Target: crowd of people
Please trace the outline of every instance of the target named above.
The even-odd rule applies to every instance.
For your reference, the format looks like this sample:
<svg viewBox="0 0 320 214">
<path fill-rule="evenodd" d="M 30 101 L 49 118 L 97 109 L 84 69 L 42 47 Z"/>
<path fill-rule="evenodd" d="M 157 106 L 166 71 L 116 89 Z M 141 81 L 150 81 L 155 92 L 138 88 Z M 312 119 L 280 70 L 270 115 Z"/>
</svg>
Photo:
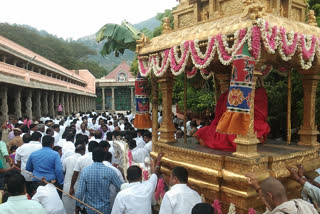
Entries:
<svg viewBox="0 0 320 214">
<path fill-rule="evenodd" d="M 155 203 L 154 194 L 160 176 L 162 153 L 151 165 L 151 172 L 149 178 L 145 179 L 139 166 L 134 164 L 126 169 L 120 169 L 118 160 L 115 155 L 114 140 L 121 140 L 127 143 L 134 163 L 143 164 L 146 160 L 150 162 L 150 153 L 152 149 L 152 137 L 151 130 L 138 130 L 133 126 L 134 116 L 130 111 L 127 115 L 91 112 L 74 114 L 63 117 L 61 111 L 56 117 L 44 115 L 36 121 L 28 118 L 12 120 L 7 121 L 2 127 L 4 135 L 0 134 L 3 141 L 0 141 L 0 190 L 4 190 L 2 196 L 0 208 L 0 213 L 47 213 L 51 214 L 96 213 L 140 213 L 146 214 L 155 212 L 154 207 Z M 198 193 L 187 186 L 188 178 L 188 171 L 182 167 L 177 167 L 172 170 L 172 174 L 168 183 L 173 186 L 163 197 L 159 213 L 180 213 L 185 212 L 202 213 L 204 209 L 209 213 L 213 213 L 213 208 L 207 204 L 201 203 L 201 199 Z"/>
<path fill-rule="evenodd" d="M 152 149 L 152 130 L 138 130 L 133 126 L 134 116 L 131 112 L 124 114 L 110 114 L 106 112 L 101 114 L 90 112 L 73 114 L 63 117 L 60 112 L 55 118 L 47 114 L 33 121 L 28 118 L 7 121 L 2 127 L 0 146 L 0 190 L 3 190 L 0 207 L 0 213 L 25 213 L 72 214 L 76 213 L 131 214 L 149 214 L 153 213 L 168 214 L 190 213 L 195 214 L 211 214 L 216 212 L 212 206 L 201 201 L 200 194 L 188 186 L 188 171 L 183 167 L 174 167 L 165 185 L 167 191 L 164 195 L 158 208 L 155 209 L 155 193 L 158 181 L 161 176 L 161 159 L 166 154 L 160 153 L 154 162 L 149 156 Z M 302 185 L 302 199 L 288 201 L 285 189 L 281 182 L 275 178 L 270 177 L 259 184 L 254 175 L 248 174 L 248 182 L 257 192 L 271 213 L 316 213 L 320 202 L 319 178 L 315 179 L 305 175 L 303 166 L 298 164 L 297 168 L 288 168 L 291 174 L 291 178 Z M 128 169 L 119 168 L 119 160 L 115 154 L 117 152 L 114 144 L 116 140 L 121 140 L 128 144 L 133 163 Z M 210 124 L 197 125 L 196 121 L 187 120 L 187 130 L 184 129 L 183 122 L 174 115 L 173 122 L 176 127 L 176 138 L 183 137 L 185 131 L 192 137 L 200 127 Z M 151 169 L 148 178 L 143 177 L 143 170 L 139 165 L 149 161 Z M 159 113 L 159 123 L 161 123 L 161 113 Z"/>
</svg>

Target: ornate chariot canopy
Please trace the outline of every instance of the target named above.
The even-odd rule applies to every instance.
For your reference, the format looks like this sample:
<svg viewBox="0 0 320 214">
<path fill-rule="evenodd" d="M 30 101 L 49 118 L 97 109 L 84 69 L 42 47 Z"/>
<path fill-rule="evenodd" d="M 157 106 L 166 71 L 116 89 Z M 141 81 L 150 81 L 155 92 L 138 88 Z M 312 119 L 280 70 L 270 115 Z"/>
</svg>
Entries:
<svg viewBox="0 0 320 214">
<path fill-rule="evenodd" d="M 161 35 L 152 39 L 139 50 L 138 55 L 140 72 L 142 76 L 148 76 L 152 70 L 156 76 L 160 77 L 169 69 L 175 77 L 186 71 L 189 78 L 195 76 L 198 69 L 204 78 L 209 78 L 212 74 L 205 69 L 219 62 L 223 65 L 231 65 L 235 53 L 247 42 L 251 54 L 256 62 L 258 70 L 265 74 L 270 71 L 271 66 L 290 68 L 294 67 L 305 70 L 309 69 L 315 64 L 319 64 L 320 54 L 320 30 L 316 25 L 314 11 L 308 11 L 308 23 L 304 23 L 307 6 L 305 0 L 296 0 L 292 1 L 286 0 L 242 0 L 185 0 L 180 2 L 178 8 L 173 12 L 175 29 L 171 32 L 167 30 Z M 192 63 L 188 63 L 191 59 Z"/>
</svg>

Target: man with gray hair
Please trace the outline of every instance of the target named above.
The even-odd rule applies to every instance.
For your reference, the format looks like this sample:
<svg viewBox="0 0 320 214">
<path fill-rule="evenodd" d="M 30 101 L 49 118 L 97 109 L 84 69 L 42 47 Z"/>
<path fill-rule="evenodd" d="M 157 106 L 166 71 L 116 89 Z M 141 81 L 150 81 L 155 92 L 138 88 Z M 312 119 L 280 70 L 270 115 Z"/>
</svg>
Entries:
<svg viewBox="0 0 320 214">
<path fill-rule="evenodd" d="M 301 199 L 294 199 L 289 201 L 287 197 L 285 188 L 280 181 L 273 177 L 269 177 L 263 181 L 259 184 L 257 178 L 253 175 L 247 173 L 248 182 L 256 191 L 259 195 L 261 199 L 266 206 L 271 212 L 271 214 L 281 214 L 285 213 L 296 214 L 305 213 L 312 214 L 316 214 L 318 213 L 313 206 L 313 205 Z"/>
<path fill-rule="evenodd" d="M 42 135 L 43 137 L 45 134 L 45 125 L 43 124 L 39 124 L 38 127 L 38 133 L 39 131 Z"/>
</svg>

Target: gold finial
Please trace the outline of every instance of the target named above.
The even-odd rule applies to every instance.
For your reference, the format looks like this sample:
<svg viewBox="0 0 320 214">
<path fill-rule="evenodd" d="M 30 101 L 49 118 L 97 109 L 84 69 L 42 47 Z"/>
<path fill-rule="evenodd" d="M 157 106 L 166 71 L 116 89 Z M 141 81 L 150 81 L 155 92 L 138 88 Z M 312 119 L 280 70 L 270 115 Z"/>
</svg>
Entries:
<svg viewBox="0 0 320 214">
<path fill-rule="evenodd" d="M 168 33 L 172 31 L 172 28 L 170 26 L 170 19 L 168 17 L 164 17 L 163 21 L 164 23 L 163 22 L 163 27 L 162 34 L 164 34 Z"/>
<path fill-rule="evenodd" d="M 140 35 L 140 39 L 136 40 L 136 53 L 139 53 L 140 49 L 142 49 L 145 45 L 149 43 L 149 38 L 144 35 L 144 33 L 141 33 Z"/>
<path fill-rule="evenodd" d="M 243 15 L 242 16 L 243 18 L 249 16 L 249 18 L 253 21 L 254 21 L 259 18 L 262 18 L 265 14 L 265 10 L 264 12 L 265 7 L 266 6 L 259 1 L 261 0 L 242 0 L 244 9 Z"/>
<path fill-rule="evenodd" d="M 307 17 L 308 15 L 308 24 L 313 26 L 317 26 L 318 24 L 317 23 L 315 14 L 314 10 L 309 10 Z"/>
</svg>

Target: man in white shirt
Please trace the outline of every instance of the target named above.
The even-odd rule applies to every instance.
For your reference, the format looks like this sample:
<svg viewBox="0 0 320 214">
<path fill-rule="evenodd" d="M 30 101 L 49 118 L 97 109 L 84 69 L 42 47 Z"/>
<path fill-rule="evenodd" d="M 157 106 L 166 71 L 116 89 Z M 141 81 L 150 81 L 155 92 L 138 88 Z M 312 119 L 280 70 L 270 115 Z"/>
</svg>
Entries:
<svg viewBox="0 0 320 214">
<path fill-rule="evenodd" d="M 99 144 L 102 140 L 102 132 L 100 130 L 96 130 L 94 133 L 94 137 L 91 137 L 89 141 L 89 142 L 94 141 L 98 142 Z"/>
<path fill-rule="evenodd" d="M 22 146 L 17 148 L 16 153 L 15 160 L 19 169 L 20 167 L 22 170 L 26 170 L 26 165 L 29 157 L 32 152 L 39 150 L 42 148 L 41 140 L 42 136 L 42 134 L 38 132 L 34 132 L 31 137 L 31 141 L 28 143 L 25 142 Z M 26 173 L 22 171 L 21 172 L 21 173 L 24 177 L 26 179 L 27 191 L 29 195 L 31 193 L 30 186 L 30 185 L 33 180 L 31 176 L 29 174 L 32 174 L 32 172 Z"/>
<path fill-rule="evenodd" d="M 61 140 L 63 134 L 65 131 L 66 126 L 65 125 L 65 121 L 62 119 L 59 123 L 59 136 Z"/>
<path fill-rule="evenodd" d="M 105 161 L 103 161 L 103 164 L 107 167 L 111 168 L 115 171 L 119 178 L 122 183 L 124 183 L 124 180 L 122 175 L 120 171 L 115 167 L 111 164 L 112 158 L 112 154 L 110 152 L 106 152 L 105 157 Z M 112 207 L 114 203 L 115 198 L 118 192 L 116 188 L 112 183 L 110 186 L 110 207 Z"/>
<path fill-rule="evenodd" d="M 60 126 L 58 124 L 54 124 L 52 127 L 54 131 L 54 136 L 53 134 L 54 140 L 54 146 L 57 146 L 59 141 L 60 141 L 60 136 L 59 134 L 60 130 Z"/>
<path fill-rule="evenodd" d="M 64 159 L 62 165 L 63 163 L 63 170 L 65 173 L 64 184 L 63 188 L 64 192 L 69 192 L 70 190 L 71 181 L 74 170 L 75 164 L 76 164 L 78 159 L 85 154 L 85 149 L 84 145 L 78 145 L 75 150 L 75 154 Z M 67 214 L 71 214 L 75 213 L 75 200 L 63 193 L 62 198 L 63 203 Z M 74 188 L 77 189 L 78 182 L 74 183 Z"/>
<path fill-rule="evenodd" d="M 88 150 L 89 152 L 84 155 L 83 156 L 78 158 L 76 163 L 74 169 L 72 177 L 71 182 L 69 193 L 71 195 L 73 195 L 75 192 L 74 186 L 78 179 L 80 173 L 82 169 L 89 166 L 93 163 L 92 154 L 93 149 L 99 146 L 99 145 L 97 142 L 93 141 L 89 143 Z"/>
<path fill-rule="evenodd" d="M 96 118 L 92 118 L 91 124 L 89 121 L 89 129 L 97 130 L 101 127 L 100 126 L 98 123 L 97 125 Z"/>
<path fill-rule="evenodd" d="M 146 154 L 145 150 L 146 149 L 137 147 L 136 142 L 135 140 L 129 140 L 128 144 L 132 154 L 132 161 L 136 163 L 143 163 L 145 162 Z"/>
<path fill-rule="evenodd" d="M 87 124 L 83 123 L 82 123 L 80 127 L 80 131 L 79 129 L 76 133 L 77 134 L 87 135 L 89 138 L 90 134 L 90 133 L 87 129 Z"/>
<path fill-rule="evenodd" d="M 191 213 L 192 209 L 196 204 L 201 203 L 201 198 L 198 193 L 187 186 L 188 180 L 188 174 L 187 170 L 183 167 L 176 167 L 171 171 L 170 181 L 171 189 L 167 192 L 165 194 L 162 201 L 159 214 L 172 214 Z"/>
<path fill-rule="evenodd" d="M 143 139 L 142 132 L 143 134 L 143 130 L 137 130 L 137 136 L 134 140 L 136 141 L 137 147 L 141 148 L 145 148 L 144 147 L 146 144 Z"/>
<path fill-rule="evenodd" d="M 39 124 L 38 127 L 38 132 L 42 134 L 43 137 L 45 134 L 45 125 L 43 124 Z"/>
<path fill-rule="evenodd" d="M 41 204 L 36 201 L 32 200 L 28 200 L 25 190 L 26 189 L 26 185 L 24 177 L 18 172 L 14 170 L 8 172 L 6 180 L 7 189 L 10 196 L 7 202 L 0 204 L 0 213 L 7 214 L 44 214 L 48 213 L 46 211 Z"/>
<path fill-rule="evenodd" d="M 159 153 L 157 158 L 155 164 L 152 169 L 153 174 L 151 176 L 149 180 L 142 182 L 142 169 L 138 166 L 132 166 L 128 168 L 127 173 L 127 180 L 130 182 L 127 188 L 119 192 L 117 196 L 114 203 L 111 214 L 152 214 L 151 205 L 153 194 L 155 190 L 157 184 L 158 176 L 160 172 L 160 163 L 162 156 L 163 158 L 163 153 Z"/>
<path fill-rule="evenodd" d="M 39 202 L 44 208 L 47 212 L 47 214 L 66 214 L 66 212 L 63 204 L 54 185 L 50 183 L 43 186 L 39 186 L 37 189 L 35 194 L 33 195 L 32 200 Z"/>
<path fill-rule="evenodd" d="M 65 140 L 66 141 L 61 141 L 60 139 L 59 143 L 62 148 L 62 154 L 61 161 L 62 161 L 68 157 L 73 155 L 75 152 L 75 146 L 73 142 L 74 142 L 74 136 L 72 132 L 69 133 L 68 132 Z"/>
<path fill-rule="evenodd" d="M 115 128 L 111 120 L 110 122 L 109 120 L 108 125 L 108 129 L 111 131 L 109 132 L 113 132 Z"/>
<path fill-rule="evenodd" d="M 144 147 L 146 155 L 149 157 L 150 155 L 151 150 L 152 152 L 152 136 L 151 132 L 148 131 L 144 133 L 143 138 L 146 144 Z"/>
</svg>

